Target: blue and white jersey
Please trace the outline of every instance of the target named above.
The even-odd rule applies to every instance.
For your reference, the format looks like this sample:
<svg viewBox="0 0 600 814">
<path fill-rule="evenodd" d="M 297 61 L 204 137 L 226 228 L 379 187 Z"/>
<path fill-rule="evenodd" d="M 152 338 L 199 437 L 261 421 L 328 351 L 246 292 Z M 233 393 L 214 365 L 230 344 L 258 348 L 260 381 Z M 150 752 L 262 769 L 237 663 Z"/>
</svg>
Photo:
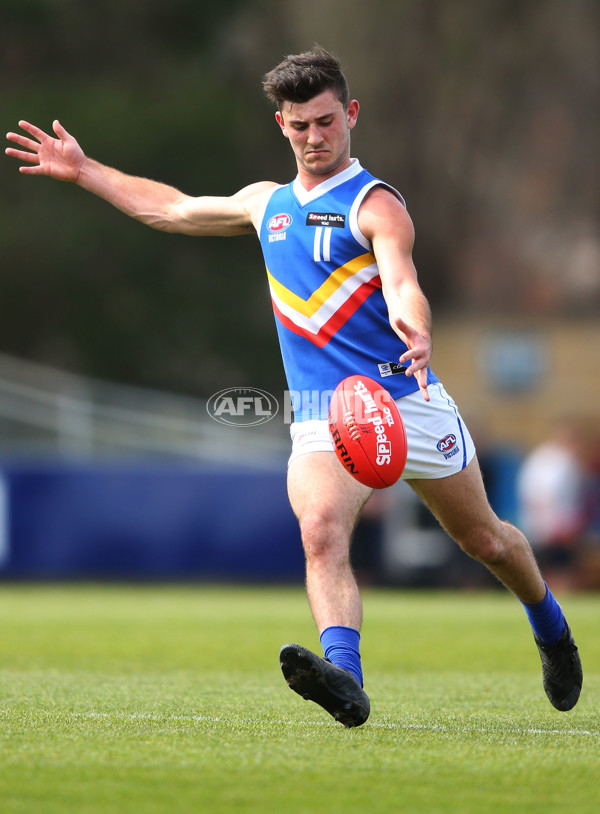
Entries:
<svg viewBox="0 0 600 814">
<path fill-rule="evenodd" d="M 395 399 L 419 389 L 415 378 L 397 372 L 399 357 L 407 348 L 391 327 L 378 269 L 371 244 L 358 229 L 358 210 L 369 190 L 378 185 L 385 186 L 405 204 L 399 193 L 366 171 L 355 159 L 348 168 L 309 191 L 305 190 L 297 179 L 288 185 L 275 188 L 266 206 L 259 232 L 259 237 L 264 256 L 285 371 L 297 421 L 326 417 L 331 393 L 342 379 L 353 374 L 362 374 L 381 382 Z M 429 371 L 429 383 L 438 379 Z"/>
</svg>

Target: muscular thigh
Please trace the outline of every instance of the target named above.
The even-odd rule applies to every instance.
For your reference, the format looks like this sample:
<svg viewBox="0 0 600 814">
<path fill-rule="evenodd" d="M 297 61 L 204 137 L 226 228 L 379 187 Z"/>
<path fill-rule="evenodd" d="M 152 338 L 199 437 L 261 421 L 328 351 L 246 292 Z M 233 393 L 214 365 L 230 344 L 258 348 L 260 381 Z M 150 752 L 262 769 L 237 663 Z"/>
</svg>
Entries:
<svg viewBox="0 0 600 814">
<path fill-rule="evenodd" d="M 301 524 L 310 517 L 327 524 L 332 523 L 340 526 L 349 534 L 355 525 L 362 507 L 373 490 L 358 482 L 343 469 L 333 452 L 313 452 L 301 455 L 290 461 L 288 469 L 288 492 L 291 505 Z"/>
<path fill-rule="evenodd" d="M 493 528 L 499 521 L 491 508 L 486 495 L 478 462 L 475 456 L 464 470 L 447 477 L 435 479 L 413 479 L 406 481 L 430 509 L 447 532 L 457 541 L 462 541 L 483 528 Z"/>
</svg>

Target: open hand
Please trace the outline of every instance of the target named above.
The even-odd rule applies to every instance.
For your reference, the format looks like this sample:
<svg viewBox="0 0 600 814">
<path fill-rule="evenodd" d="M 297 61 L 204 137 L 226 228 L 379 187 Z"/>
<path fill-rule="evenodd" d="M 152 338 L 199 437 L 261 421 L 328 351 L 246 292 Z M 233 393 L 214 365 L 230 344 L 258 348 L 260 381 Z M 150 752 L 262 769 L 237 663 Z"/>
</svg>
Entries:
<svg viewBox="0 0 600 814">
<path fill-rule="evenodd" d="M 421 334 L 401 319 L 397 317 L 395 321 L 396 326 L 403 334 L 408 350 L 399 358 L 400 364 L 408 364 L 406 376 L 414 376 L 419 386 L 420 391 L 425 401 L 430 401 L 427 383 L 428 367 L 432 349 L 430 337 Z"/>
<path fill-rule="evenodd" d="M 18 126 L 28 133 L 31 138 L 18 133 L 7 132 L 7 139 L 25 149 L 18 149 L 11 147 L 5 149 L 6 154 L 25 162 L 19 169 L 21 173 L 33 175 L 46 175 L 59 180 L 74 182 L 78 180 L 81 168 L 85 160 L 85 155 L 78 143 L 62 126 L 57 119 L 53 123 L 53 130 L 57 137 L 53 137 L 34 125 L 22 120 Z"/>
</svg>

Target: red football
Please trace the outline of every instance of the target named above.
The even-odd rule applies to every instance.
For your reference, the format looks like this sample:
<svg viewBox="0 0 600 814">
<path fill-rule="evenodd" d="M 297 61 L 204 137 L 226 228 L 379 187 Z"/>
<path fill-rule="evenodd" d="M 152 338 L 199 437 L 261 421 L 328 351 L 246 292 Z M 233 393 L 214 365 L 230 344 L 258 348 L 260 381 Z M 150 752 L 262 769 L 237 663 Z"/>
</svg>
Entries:
<svg viewBox="0 0 600 814">
<path fill-rule="evenodd" d="M 352 375 L 341 381 L 333 392 L 329 412 L 329 428 L 337 457 L 344 467 L 355 479 L 372 488 L 385 488 L 397 482 L 405 467 L 407 452 L 406 432 L 398 408 L 389 392 L 373 379 L 360 375 Z"/>
</svg>

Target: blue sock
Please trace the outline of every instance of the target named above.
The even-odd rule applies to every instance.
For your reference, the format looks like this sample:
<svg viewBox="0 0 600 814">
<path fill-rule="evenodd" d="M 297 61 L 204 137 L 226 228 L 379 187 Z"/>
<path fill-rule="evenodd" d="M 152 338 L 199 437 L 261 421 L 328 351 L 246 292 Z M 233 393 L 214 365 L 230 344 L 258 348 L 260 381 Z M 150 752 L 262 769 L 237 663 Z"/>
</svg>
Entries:
<svg viewBox="0 0 600 814">
<path fill-rule="evenodd" d="M 563 633 L 565 627 L 566 621 L 561 608 L 546 585 L 546 597 L 541 602 L 533 604 L 528 604 L 522 603 L 526 612 L 534 632 L 541 640 L 546 645 L 551 646 L 555 644 Z"/>
<path fill-rule="evenodd" d="M 343 626 L 332 626 L 325 629 L 321 634 L 320 639 L 325 657 L 334 664 L 350 672 L 357 680 L 362 688 L 363 680 L 359 648 L 360 632 L 352 628 Z"/>
</svg>

